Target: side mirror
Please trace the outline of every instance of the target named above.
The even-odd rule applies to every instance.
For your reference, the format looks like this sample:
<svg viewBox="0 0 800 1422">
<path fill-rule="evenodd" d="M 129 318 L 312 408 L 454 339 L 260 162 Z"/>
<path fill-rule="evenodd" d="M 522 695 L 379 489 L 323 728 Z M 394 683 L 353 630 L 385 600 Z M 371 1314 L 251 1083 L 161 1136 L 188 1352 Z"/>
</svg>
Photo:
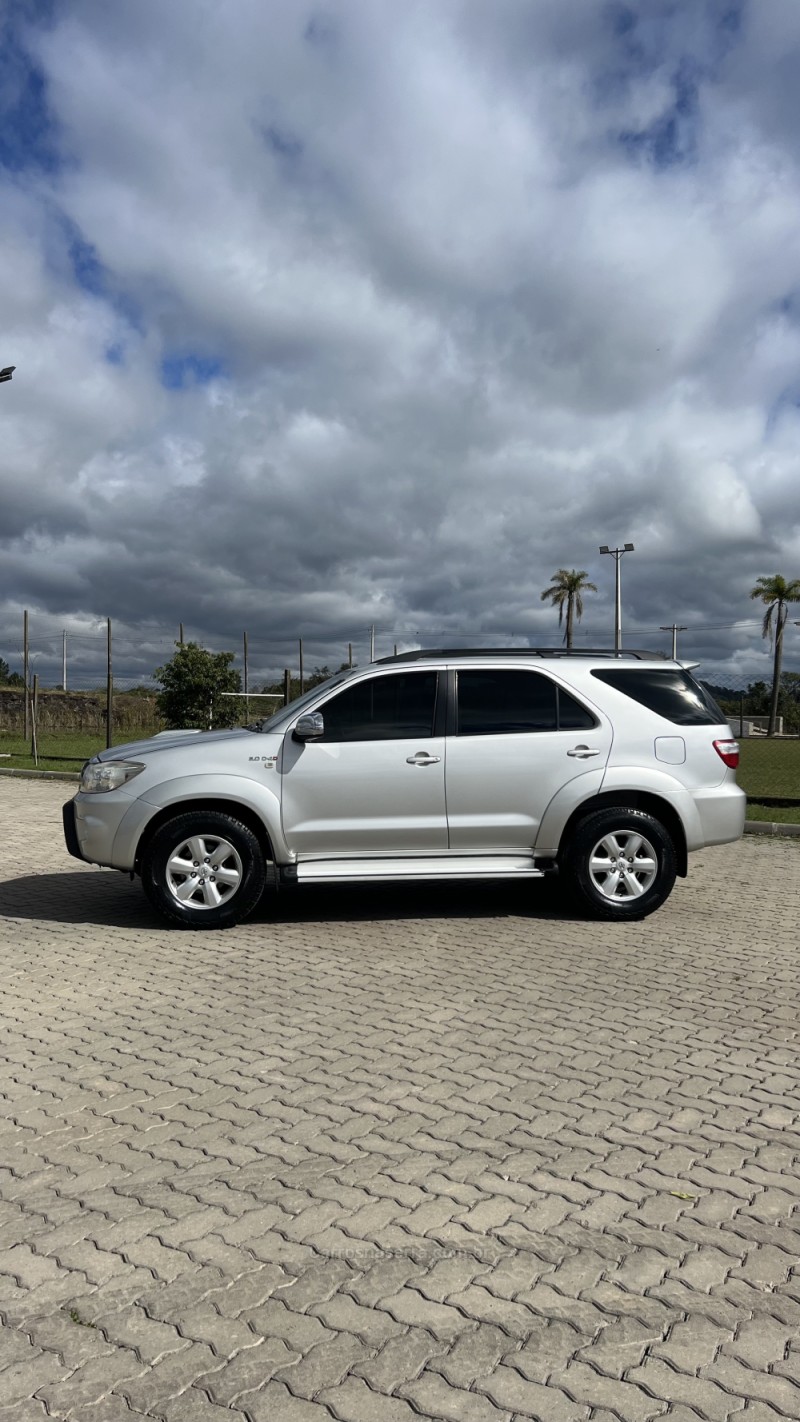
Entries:
<svg viewBox="0 0 800 1422">
<path fill-rule="evenodd" d="M 301 742 L 315 740 L 324 734 L 324 720 L 322 714 L 317 711 L 300 716 L 292 733 L 295 740 Z"/>
</svg>

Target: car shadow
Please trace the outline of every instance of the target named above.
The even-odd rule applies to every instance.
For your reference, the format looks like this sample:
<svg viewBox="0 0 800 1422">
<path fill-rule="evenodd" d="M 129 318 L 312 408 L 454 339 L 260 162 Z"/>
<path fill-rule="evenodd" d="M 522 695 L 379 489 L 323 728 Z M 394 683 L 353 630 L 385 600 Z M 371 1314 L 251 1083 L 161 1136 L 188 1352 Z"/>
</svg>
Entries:
<svg viewBox="0 0 800 1422">
<path fill-rule="evenodd" d="M 548 880 L 520 882 L 464 882 L 366 885 L 311 885 L 271 892 L 269 888 L 247 923 L 267 926 L 284 923 L 333 923 L 448 918 L 518 918 L 566 920 L 578 917 L 559 901 L 557 882 Z M 99 870 L 90 872 L 80 870 L 22 876 L 0 884 L 0 917 L 58 923 L 129 927 L 145 931 L 165 928 L 165 922 L 150 907 L 138 882 L 116 871 Z"/>
</svg>

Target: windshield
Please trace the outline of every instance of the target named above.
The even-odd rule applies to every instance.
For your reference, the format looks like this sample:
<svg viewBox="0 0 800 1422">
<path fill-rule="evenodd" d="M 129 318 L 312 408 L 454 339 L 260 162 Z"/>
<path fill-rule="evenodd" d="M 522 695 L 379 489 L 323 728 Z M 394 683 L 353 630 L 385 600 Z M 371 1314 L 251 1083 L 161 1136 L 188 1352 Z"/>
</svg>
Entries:
<svg viewBox="0 0 800 1422">
<path fill-rule="evenodd" d="M 327 692 L 348 679 L 354 673 L 349 669 L 335 675 L 324 682 L 319 683 L 303 695 L 278 710 L 271 716 L 253 723 L 247 728 L 254 732 L 273 732 L 282 730 L 305 706 L 318 698 L 321 693 Z"/>
</svg>

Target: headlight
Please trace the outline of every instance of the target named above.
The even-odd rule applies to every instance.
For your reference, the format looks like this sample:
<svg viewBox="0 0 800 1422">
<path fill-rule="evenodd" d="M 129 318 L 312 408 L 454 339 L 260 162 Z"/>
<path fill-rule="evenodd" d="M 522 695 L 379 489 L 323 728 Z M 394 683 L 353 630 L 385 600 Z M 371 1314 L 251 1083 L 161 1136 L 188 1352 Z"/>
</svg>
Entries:
<svg viewBox="0 0 800 1422">
<path fill-rule="evenodd" d="M 84 767 L 81 775 L 80 792 L 92 794 L 107 792 L 121 787 L 141 772 L 146 767 L 142 763 L 122 761 L 90 761 Z"/>
</svg>

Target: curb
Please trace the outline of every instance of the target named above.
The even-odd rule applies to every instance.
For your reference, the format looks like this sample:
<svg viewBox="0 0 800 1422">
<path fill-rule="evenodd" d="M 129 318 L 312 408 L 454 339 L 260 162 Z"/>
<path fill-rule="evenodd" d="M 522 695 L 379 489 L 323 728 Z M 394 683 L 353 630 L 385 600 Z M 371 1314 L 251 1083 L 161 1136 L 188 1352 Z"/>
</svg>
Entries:
<svg viewBox="0 0 800 1422">
<path fill-rule="evenodd" d="M 777 836 L 796 837 L 800 836 L 800 823 L 783 822 L 753 821 L 745 820 L 744 833 L 749 834 L 767 836 Z"/>
<path fill-rule="evenodd" d="M 76 773 L 45 770 L 32 770 L 4 767 L 0 767 L 0 777 L 17 778 L 27 778 L 37 780 L 49 780 L 66 781 L 76 784 L 80 779 L 80 775 Z"/>
</svg>

